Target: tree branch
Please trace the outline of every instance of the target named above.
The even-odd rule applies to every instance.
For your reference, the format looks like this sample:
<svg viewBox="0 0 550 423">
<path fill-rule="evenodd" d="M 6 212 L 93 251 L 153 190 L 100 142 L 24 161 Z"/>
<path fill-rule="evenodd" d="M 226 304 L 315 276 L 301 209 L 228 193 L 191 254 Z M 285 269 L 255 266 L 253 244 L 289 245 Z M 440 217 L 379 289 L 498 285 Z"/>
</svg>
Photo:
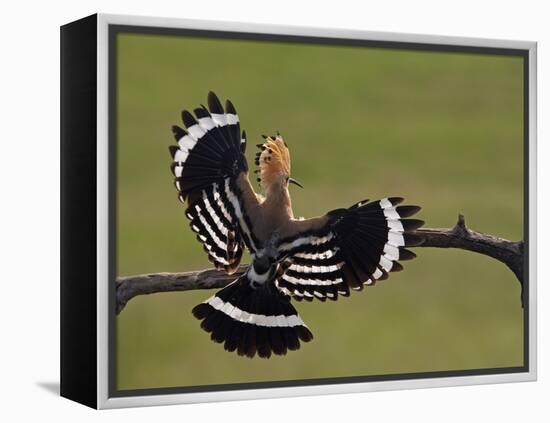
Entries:
<svg viewBox="0 0 550 423">
<path fill-rule="evenodd" d="M 417 247 L 456 248 L 471 251 L 491 257 L 505 264 L 515 275 L 522 286 L 522 306 L 523 304 L 523 241 L 515 242 L 474 231 L 466 227 L 464 216 L 459 215 L 457 224 L 452 228 L 441 229 L 423 228 L 416 230 L 414 234 L 421 236 L 424 241 Z M 118 277 L 116 281 L 116 313 L 119 314 L 130 300 L 136 296 L 161 292 L 183 291 L 201 289 L 222 288 L 244 273 L 249 265 L 241 265 L 235 273 L 230 276 L 221 270 L 211 269 L 193 272 L 177 273 L 161 273 L 122 277 Z"/>
<path fill-rule="evenodd" d="M 233 275 L 228 275 L 224 270 L 211 269 L 179 273 L 162 273 L 148 274 L 124 277 L 118 277 L 116 281 L 116 313 L 119 314 L 124 308 L 129 300 L 139 295 L 150 294 L 162 292 L 183 291 L 201 289 L 223 288 L 244 273 L 249 265 L 242 264 Z"/>
<path fill-rule="evenodd" d="M 465 220 L 463 215 L 459 215 L 457 224 L 451 229 L 436 229 L 424 228 L 418 229 L 415 233 L 423 237 L 425 241 L 418 247 L 457 248 L 467 250 L 489 256 L 505 264 L 515 275 L 520 283 L 523 283 L 523 241 L 519 241 L 515 242 L 474 231 L 466 227 Z"/>
</svg>

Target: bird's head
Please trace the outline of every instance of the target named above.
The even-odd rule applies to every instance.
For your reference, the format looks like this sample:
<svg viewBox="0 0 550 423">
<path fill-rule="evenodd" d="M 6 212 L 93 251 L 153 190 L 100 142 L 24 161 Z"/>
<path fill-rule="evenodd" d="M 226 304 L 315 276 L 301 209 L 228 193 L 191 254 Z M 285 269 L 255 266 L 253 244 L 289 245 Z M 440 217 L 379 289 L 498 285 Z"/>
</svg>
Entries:
<svg viewBox="0 0 550 423">
<path fill-rule="evenodd" d="M 303 188 L 302 184 L 290 177 L 290 156 L 288 146 L 281 135 L 278 132 L 276 136 L 263 136 L 265 140 L 264 143 L 256 145 L 262 150 L 256 154 L 256 160 L 258 179 L 265 193 L 288 189 L 288 184 L 294 184 Z"/>
</svg>

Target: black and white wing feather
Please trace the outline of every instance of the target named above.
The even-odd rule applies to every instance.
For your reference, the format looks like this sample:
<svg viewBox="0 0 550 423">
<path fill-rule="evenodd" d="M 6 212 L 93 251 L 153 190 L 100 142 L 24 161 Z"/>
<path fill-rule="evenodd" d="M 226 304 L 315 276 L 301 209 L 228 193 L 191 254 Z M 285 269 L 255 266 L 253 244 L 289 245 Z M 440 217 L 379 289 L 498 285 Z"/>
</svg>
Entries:
<svg viewBox="0 0 550 423">
<path fill-rule="evenodd" d="M 422 239 L 410 233 L 424 224 L 423 220 L 407 219 L 421 209 L 416 206 L 397 206 L 404 199 L 395 197 L 371 202 L 360 202 L 349 208 L 333 210 L 326 215 L 321 225 L 316 225 L 306 231 L 299 232 L 280 241 L 278 246 L 285 270 L 276 281 L 276 285 L 282 292 L 299 300 L 304 299 L 309 301 L 314 298 L 336 300 L 339 295 L 349 296 L 351 289 L 362 290 L 365 285 L 372 285 L 378 280 L 386 279 L 389 272 L 398 271 L 404 269 L 398 261 L 411 259 L 417 256 L 404 247 L 418 244 Z"/>
<path fill-rule="evenodd" d="M 245 156 L 246 138 L 244 130 L 241 134 L 238 115 L 232 103 L 227 100 L 225 110 L 216 95 L 210 91 L 208 98 L 208 108 L 203 106 L 194 110 L 194 116 L 185 109 L 182 113 L 182 119 L 186 129 L 176 126 L 171 127 L 178 145 L 169 147 L 173 160 L 171 168 L 180 201 L 189 203 L 185 213 L 190 221 L 190 225 L 207 253 L 210 261 L 218 268 L 222 268 L 231 273 L 238 267 L 243 251 L 243 244 L 252 249 L 253 243 L 251 232 L 248 227 L 244 210 L 242 191 L 251 190 L 247 175 L 248 168 Z"/>
</svg>

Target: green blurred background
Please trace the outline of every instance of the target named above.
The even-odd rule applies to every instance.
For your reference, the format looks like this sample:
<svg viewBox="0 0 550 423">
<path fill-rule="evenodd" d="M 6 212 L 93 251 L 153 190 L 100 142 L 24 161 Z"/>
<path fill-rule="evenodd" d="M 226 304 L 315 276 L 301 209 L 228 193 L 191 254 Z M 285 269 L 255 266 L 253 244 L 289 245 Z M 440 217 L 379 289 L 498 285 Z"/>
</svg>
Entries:
<svg viewBox="0 0 550 423">
<path fill-rule="evenodd" d="M 452 227 L 460 211 L 471 228 L 514 240 L 522 239 L 523 157 L 523 63 L 519 57 L 287 43 L 130 34 L 117 35 L 117 164 L 118 168 L 117 275 L 196 270 L 211 267 L 190 229 L 172 183 L 168 146 L 174 142 L 169 126 L 180 123 L 180 111 L 204 103 L 209 89 L 234 102 L 249 139 L 248 157 L 250 165 L 261 134 L 280 130 L 291 148 L 293 174 L 307 189 L 292 189 L 295 215 L 309 217 L 368 198 L 400 196 L 424 208 L 419 217 L 430 227 Z M 212 342 L 190 313 L 192 307 L 213 293 L 205 291 L 159 294 L 134 298 L 116 320 L 116 381 L 118 389 L 132 389 L 503 367 L 523 365 L 523 318 L 518 281 L 504 265 L 487 257 L 463 251 L 417 248 L 418 259 L 404 263 L 405 271 L 336 303 L 297 303 L 297 309 L 316 337 L 299 351 L 268 360 L 240 358 Z"/>
</svg>

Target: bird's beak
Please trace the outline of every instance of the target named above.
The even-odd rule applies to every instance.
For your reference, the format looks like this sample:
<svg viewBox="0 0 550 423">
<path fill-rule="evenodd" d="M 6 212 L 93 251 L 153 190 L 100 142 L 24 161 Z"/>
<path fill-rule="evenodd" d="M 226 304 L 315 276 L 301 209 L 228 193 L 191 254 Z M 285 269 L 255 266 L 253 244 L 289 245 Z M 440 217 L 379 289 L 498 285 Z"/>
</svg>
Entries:
<svg viewBox="0 0 550 423">
<path fill-rule="evenodd" d="M 303 189 L 304 188 L 301 183 L 300 183 L 296 180 L 292 178 L 289 178 L 289 183 L 295 184 L 296 185 Z"/>
</svg>

